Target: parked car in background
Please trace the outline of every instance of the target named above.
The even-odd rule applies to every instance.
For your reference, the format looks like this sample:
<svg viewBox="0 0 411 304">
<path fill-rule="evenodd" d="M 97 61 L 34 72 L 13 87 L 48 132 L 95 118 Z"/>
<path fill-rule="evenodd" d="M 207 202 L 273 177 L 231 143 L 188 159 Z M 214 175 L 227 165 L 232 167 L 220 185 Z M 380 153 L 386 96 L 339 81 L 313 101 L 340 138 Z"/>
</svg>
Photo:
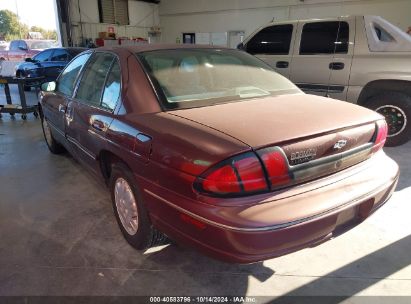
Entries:
<svg viewBox="0 0 411 304">
<path fill-rule="evenodd" d="M 56 79 L 60 73 L 69 62 L 76 56 L 80 53 L 86 50 L 86 48 L 52 48 L 43 51 L 37 54 L 32 58 L 26 58 L 25 62 L 22 63 L 16 66 L 16 77 L 30 78 L 41 77 L 45 77 L 42 82 L 52 81 Z M 27 87 L 28 90 L 31 87 Z"/>
<path fill-rule="evenodd" d="M 263 60 L 274 68 L 278 72 L 291 80 L 307 93 L 326 96 L 358 104 L 374 110 L 385 116 L 389 127 L 387 146 L 394 146 L 402 144 L 411 139 L 411 37 L 397 27 L 380 17 L 374 16 L 350 16 L 337 18 L 275 22 L 261 28 L 244 41 L 239 47 Z"/>
<path fill-rule="evenodd" d="M 3 40 L 0 40 L 0 50 L 6 50 L 8 48 L 9 44 L 9 43 Z"/>
<path fill-rule="evenodd" d="M 19 61 L 23 61 L 27 58 L 30 58 L 34 56 L 38 53 L 45 49 L 51 48 L 56 46 L 56 42 L 51 40 L 11 40 L 8 50 L 0 50 L 0 60 Z"/>
<path fill-rule="evenodd" d="M 267 259 L 320 243 L 354 226 L 383 205 L 394 191 L 398 178 L 398 165 L 382 151 L 388 133 L 384 117 L 373 111 L 344 102 L 302 93 L 293 83 L 253 56 L 237 50 L 202 46 L 162 45 L 153 44 L 136 47 L 101 48 L 84 52 L 71 61 L 56 81 L 43 84 L 39 107 L 45 140 L 51 152 L 58 153 L 66 149 L 77 159 L 109 186 L 116 218 L 127 241 L 136 248 L 143 249 L 162 241 L 164 234 L 177 241 L 191 245 L 215 257 L 233 262 L 247 263 Z"/>
</svg>

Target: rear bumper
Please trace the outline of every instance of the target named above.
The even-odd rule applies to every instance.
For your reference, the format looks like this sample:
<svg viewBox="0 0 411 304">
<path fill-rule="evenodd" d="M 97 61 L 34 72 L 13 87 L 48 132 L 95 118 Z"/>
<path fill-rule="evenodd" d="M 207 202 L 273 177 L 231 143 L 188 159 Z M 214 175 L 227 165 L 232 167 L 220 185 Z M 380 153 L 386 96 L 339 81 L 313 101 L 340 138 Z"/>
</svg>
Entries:
<svg viewBox="0 0 411 304">
<path fill-rule="evenodd" d="M 184 203 L 184 198 L 176 197 L 174 193 L 168 193 L 145 187 L 145 201 L 149 202 L 152 221 L 158 228 L 178 241 L 195 247 L 209 255 L 229 262 L 248 263 L 259 261 L 282 255 L 307 247 L 314 246 L 349 229 L 362 221 L 385 203 L 394 191 L 399 175 L 398 165 L 381 151 L 368 161 L 326 179 L 329 183 L 324 183 L 324 179 L 279 193 L 271 193 L 269 198 L 256 196 L 254 204 L 235 206 L 208 206 L 199 202 Z M 185 214 L 203 223 L 204 227 L 199 228 L 181 219 L 181 214 Z"/>
</svg>

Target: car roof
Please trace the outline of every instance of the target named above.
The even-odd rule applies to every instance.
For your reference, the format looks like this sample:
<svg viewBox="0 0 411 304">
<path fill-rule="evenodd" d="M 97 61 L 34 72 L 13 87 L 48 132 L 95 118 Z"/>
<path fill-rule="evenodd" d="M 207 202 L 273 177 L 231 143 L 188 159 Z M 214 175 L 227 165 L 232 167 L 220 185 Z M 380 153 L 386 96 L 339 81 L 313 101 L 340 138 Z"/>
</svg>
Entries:
<svg viewBox="0 0 411 304">
<path fill-rule="evenodd" d="M 334 21 L 339 20 L 343 21 L 349 19 L 359 17 L 364 17 L 364 15 L 341 15 L 343 16 L 338 16 L 334 17 L 330 16 L 329 17 L 311 18 L 306 19 L 306 18 L 299 19 L 283 20 L 274 20 L 268 24 L 264 25 L 263 27 L 280 24 L 298 23 L 299 22 L 303 23 L 312 22 L 319 22 Z"/>
<path fill-rule="evenodd" d="M 53 48 L 48 48 L 43 51 L 50 50 L 56 50 L 61 49 L 71 51 L 69 50 L 78 51 L 83 51 L 88 50 L 88 48 L 80 47 L 51 47 Z"/>
<path fill-rule="evenodd" d="M 187 49 L 231 49 L 223 46 L 197 45 L 191 44 L 140 44 L 142 45 L 128 46 L 123 46 L 101 47 L 95 50 L 102 50 L 115 51 L 119 49 L 127 50 L 132 53 L 138 53 L 150 51 L 160 50 L 164 50 Z"/>
</svg>

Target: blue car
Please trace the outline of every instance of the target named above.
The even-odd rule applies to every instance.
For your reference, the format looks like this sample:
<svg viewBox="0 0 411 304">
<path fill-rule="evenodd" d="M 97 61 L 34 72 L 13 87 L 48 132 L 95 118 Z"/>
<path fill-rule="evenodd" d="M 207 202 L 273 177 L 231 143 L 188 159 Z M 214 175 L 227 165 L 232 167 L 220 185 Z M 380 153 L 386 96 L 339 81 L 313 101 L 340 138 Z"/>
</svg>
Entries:
<svg viewBox="0 0 411 304">
<path fill-rule="evenodd" d="M 54 81 L 65 67 L 75 56 L 84 51 L 88 49 L 84 48 L 76 48 L 69 47 L 65 48 L 53 48 L 47 49 L 37 54 L 32 58 L 27 58 L 26 61 L 16 66 L 16 77 L 28 78 L 41 77 L 45 77 L 42 82 Z M 30 86 L 25 86 L 25 90 L 30 90 Z"/>
</svg>

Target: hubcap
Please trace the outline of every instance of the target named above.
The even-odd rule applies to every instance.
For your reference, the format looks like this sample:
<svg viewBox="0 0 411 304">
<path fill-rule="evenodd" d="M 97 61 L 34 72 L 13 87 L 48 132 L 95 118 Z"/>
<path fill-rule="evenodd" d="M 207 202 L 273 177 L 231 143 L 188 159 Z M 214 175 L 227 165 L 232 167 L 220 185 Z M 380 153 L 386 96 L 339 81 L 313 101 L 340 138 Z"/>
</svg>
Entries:
<svg viewBox="0 0 411 304">
<path fill-rule="evenodd" d="M 136 235 L 138 228 L 138 213 L 136 200 L 130 186 L 126 180 L 122 178 L 118 178 L 115 183 L 114 192 L 115 202 L 117 211 L 121 222 L 123 227 L 129 235 Z"/>
<path fill-rule="evenodd" d="M 388 137 L 392 137 L 397 135 L 404 131 L 407 125 L 407 117 L 404 111 L 400 108 L 396 106 L 392 105 L 384 105 L 386 106 L 379 107 L 376 111 L 384 116 L 388 125 Z"/>
<path fill-rule="evenodd" d="M 46 141 L 49 146 L 51 146 L 52 142 L 52 137 L 50 128 L 46 120 L 47 119 L 43 119 L 43 128 Z"/>
</svg>

